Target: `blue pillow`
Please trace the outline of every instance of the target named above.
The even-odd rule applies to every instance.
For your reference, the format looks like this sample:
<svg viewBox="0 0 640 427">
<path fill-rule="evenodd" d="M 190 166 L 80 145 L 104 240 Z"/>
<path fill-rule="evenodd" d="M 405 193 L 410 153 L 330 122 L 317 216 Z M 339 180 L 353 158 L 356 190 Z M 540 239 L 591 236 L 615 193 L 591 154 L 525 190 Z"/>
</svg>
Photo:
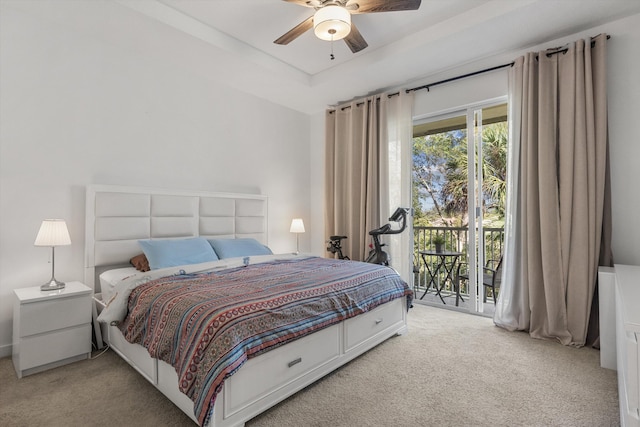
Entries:
<svg viewBox="0 0 640 427">
<path fill-rule="evenodd" d="M 239 238 L 237 239 L 211 239 L 209 242 L 220 259 L 261 255 L 269 255 L 273 254 L 269 248 L 252 238 Z"/>
<path fill-rule="evenodd" d="M 176 266 L 194 264 L 218 260 L 218 257 L 206 239 L 198 237 L 199 238 L 177 239 L 169 239 L 139 240 L 138 242 L 146 256 L 149 262 L 150 269 L 152 270 Z"/>
</svg>

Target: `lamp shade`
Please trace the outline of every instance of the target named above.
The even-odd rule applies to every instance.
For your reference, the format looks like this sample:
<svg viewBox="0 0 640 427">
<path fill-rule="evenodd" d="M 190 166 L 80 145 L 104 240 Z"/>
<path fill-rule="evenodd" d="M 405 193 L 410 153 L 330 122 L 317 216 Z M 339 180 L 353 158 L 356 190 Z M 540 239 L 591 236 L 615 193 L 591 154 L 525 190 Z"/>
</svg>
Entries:
<svg viewBox="0 0 640 427">
<path fill-rule="evenodd" d="M 304 233 L 305 229 L 303 221 L 301 218 L 296 218 L 294 219 L 293 219 L 291 224 L 290 231 L 292 233 Z"/>
<path fill-rule="evenodd" d="M 316 11 L 313 19 L 315 35 L 320 39 L 329 41 L 342 39 L 350 33 L 351 29 L 351 15 L 349 11 L 343 7 L 335 5 L 330 5 L 321 8 Z"/>
<path fill-rule="evenodd" d="M 71 241 L 65 220 L 59 219 L 45 219 L 42 223 L 34 243 L 35 246 L 52 246 L 70 245 Z"/>
</svg>

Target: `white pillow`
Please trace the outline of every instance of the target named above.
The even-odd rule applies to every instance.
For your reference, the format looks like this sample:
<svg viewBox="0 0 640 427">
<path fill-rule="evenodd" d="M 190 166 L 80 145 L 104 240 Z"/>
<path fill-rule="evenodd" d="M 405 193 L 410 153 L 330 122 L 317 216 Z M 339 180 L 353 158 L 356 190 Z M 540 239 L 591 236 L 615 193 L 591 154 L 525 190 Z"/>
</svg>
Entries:
<svg viewBox="0 0 640 427">
<path fill-rule="evenodd" d="M 102 298 L 104 302 L 110 301 L 113 294 L 115 285 L 125 279 L 139 272 L 133 267 L 125 267 L 116 269 L 108 270 L 104 272 L 99 275 L 99 279 L 101 288 Z"/>
</svg>

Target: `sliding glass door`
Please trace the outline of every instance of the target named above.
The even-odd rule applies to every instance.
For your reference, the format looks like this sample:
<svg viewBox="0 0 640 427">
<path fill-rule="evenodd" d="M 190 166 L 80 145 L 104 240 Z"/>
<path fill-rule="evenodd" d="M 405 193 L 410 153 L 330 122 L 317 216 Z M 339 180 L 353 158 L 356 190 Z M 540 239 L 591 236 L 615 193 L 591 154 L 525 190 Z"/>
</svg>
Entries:
<svg viewBox="0 0 640 427">
<path fill-rule="evenodd" d="M 496 269 L 502 251 L 505 197 L 507 127 L 506 122 L 506 103 L 480 105 L 414 122 L 412 181 L 414 217 L 414 278 L 417 301 L 490 315 L 494 309 L 494 294 L 499 293 L 499 279 L 491 288 L 492 270 Z"/>
</svg>

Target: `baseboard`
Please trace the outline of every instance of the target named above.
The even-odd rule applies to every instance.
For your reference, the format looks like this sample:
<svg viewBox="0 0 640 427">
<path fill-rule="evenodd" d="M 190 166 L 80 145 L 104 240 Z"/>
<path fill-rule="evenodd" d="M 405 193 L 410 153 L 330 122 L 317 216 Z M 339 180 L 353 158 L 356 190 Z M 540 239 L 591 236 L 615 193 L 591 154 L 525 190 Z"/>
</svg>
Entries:
<svg viewBox="0 0 640 427">
<path fill-rule="evenodd" d="M 12 346 L 11 344 L 7 344 L 5 345 L 0 345 L 0 358 L 8 357 L 12 355 Z"/>
</svg>

